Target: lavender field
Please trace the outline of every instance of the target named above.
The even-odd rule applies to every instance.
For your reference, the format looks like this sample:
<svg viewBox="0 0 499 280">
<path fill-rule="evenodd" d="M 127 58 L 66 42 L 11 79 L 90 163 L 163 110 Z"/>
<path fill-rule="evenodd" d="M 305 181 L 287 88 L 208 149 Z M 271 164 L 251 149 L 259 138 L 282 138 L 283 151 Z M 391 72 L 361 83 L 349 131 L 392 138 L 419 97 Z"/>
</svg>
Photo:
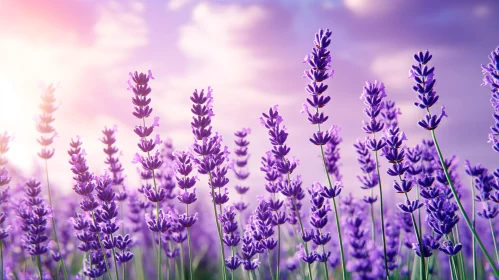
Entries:
<svg viewBox="0 0 499 280">
<path fill-rule="evenodd" d="M 378 6 L 367 0 L 321 1 L 205 1 L 173 0 L 160 3 L 141 1 L 51 1 L 49 6 L 33 0 L 19 1 L 4 0 L 0 17 L 5 29 L 0 31 L 0 132 L 0 279 L 215 279 L 219 280 L 340 279 L 499 279 L 499 80 L 498 3 L 485 1 L 456 1 L 453 5 L 428 1 L 400 3 L 393 0 L 382 0 Z"/>
</svg>

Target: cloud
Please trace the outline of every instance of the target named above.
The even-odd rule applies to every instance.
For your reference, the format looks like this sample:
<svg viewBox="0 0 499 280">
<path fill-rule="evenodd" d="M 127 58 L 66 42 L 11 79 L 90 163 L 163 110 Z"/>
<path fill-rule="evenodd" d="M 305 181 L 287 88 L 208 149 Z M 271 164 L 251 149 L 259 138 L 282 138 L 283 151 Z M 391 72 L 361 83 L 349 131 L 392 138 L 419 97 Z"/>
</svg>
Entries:
<svg viewBox="0 0 499 280">
<path fill-rule="evenodd" d="M 0 102 L 0 111 L 11 113 L 8 118 L 0 118 L 0 126 L 16 136 L 7 155 L 11 162 L 25 171 L 25 177 L 33 173 L 35 161 L 29 160 L 36 157 L 39 147 L 35 139 L 38 135 L 35 129 L 34 117 L 38 114 L 41 91 L 37 84 L 42 81 L 51 82 L 61 81 L 61 87 L 55 92 L 59 108 L 55 114 L 55 125 L 60 137 L 55 140 L 57 152 L 50 164 L 61 169 L 60 176 L 52 176 L 60 184 L 66 184 L 71 178 L 67 170 L 67 157 L 65 153 L 70 138 L 79 135 L 96 135 L 86 131 L 91 129 L 100 134 L 102 122 L 110 125 L 118 121 L 111 116 L 105 119 L 99 119 L 97 105 L 115 92 L 110 89 L 117 84 L 124 85 L 123 73 L 127 73 L 129 69 L 123 69 L 123 65 L 137 49 L 148 44 L 148 29 L 141 10 L 127 2 L 110 2 L 106 4 L 97 5 L 94 9 L 95 21 L 72 20 L 65 15 L 61 18 L 47 12 L 34 13 L 29 6 L 19 8 L 26 9 L 18 14 L 32 14 L 32 18 L 27 22 L 20 21 L 14 32 L 8 28 L 1 30 L 0 34 L 4 39 L 0 47 L 0 58 L 3 70 L 0 70 L 0 96 L 9 103 Z M 41 31 L 34 36 L 26 36 L 34 23 L 40 23 Z M 78 22 L 78 27 L 71 27 L 72 22 Z M 95 144 L 100 145 L 96 137 Z"/>
<path fill-rule="evenodd" d="M 409 69 L 413 62 L 414 50 L 406 50 L 398 52 L 376 56 L 373 60 L 370 67 L 371 71 L 375 74 L 378 79 L 386 84 L 389 90 L 391 88 L 398 90 L 401 89 L 410 89 L 411 81 L 408 77 Z"/>
<path fill-rule="evenodd" d="M 389 12 L 395 9 L 399 1 L 391 0 L 376 1 L 366 0 L 344 0 L 344 5 L 353 12 L 358 15 L 365 16 L 372 16 L 381 14 Z"/>
<path fill-rule="evenodd" d="M 189 4 L 193 0 L 169 0 L 167 4 L 167 8 L 173 11 L 179 10 L 180 9 L 184 7 Z"/>
<path fill-rule="evenodd" d="M 186 58 L 187 69 L 182 73 L 170 76 L 166 81 L 166 93 L 164 101 L 170 104 L 176 104 L 176 109 L 167 111 L 169 116 L 173 115 L 177 116 L 168 121 L 187 124 L 190 119 L 190 101 L 188 97 L 195 88 L 201 89 L 210 86 L 214 89 L 215 107 L 216 114 L 225 120 L 218 125 L 217 129 L 237 129 L 238 122 L 256 118 L 256 116 L 246 116 L 239 111 L 242 103 L 248 111 L 252 108 L 265 108 L 261 100 L 277 101 L 270 93 L 261 91 L 257 86 L 262 78 L 260 74 L 271 66 L 265 58 L 258 55 L 253 46 L 246 44 L 249 34 L 256 32 L 255 27 L 269 16 L 265 10 L 259 6 L 219 5 L 200 3 L 193 8 L 191 21 L 180 28 L 180 35 L 178 43 L 179 50 Z M 234 114 L 238 114 L 237 118 L 234 118 Z"/>
</svg>

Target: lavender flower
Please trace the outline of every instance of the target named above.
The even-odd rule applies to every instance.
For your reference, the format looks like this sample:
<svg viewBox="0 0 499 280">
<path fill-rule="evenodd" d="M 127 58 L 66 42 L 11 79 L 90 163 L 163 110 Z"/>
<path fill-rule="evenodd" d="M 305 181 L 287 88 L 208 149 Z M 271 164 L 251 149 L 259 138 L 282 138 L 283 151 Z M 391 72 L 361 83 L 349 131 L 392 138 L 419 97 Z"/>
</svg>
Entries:
<svg viewBox="0 0 499 280">
<path fill-rule="evenodd" d="M 239 244 L 241 239 L 239 234 L 237 221 L 236 220 L 236 214 L 234 211 L 234 207 L 227 207 L 222 215 L 219 215 L 219 219 L 222 225 L 222 228 L 224 232 L 223 240 L 224 244 L 232 249 L 232 254 L 231 258 L 225 260 L 225 265 L 229 270 L 233 271 L 239 267 L 242 262 L 235 254 L 235 249 Z"/>
<path fill-rule="evenodd" d="M 377 174 L 377 181 L 379 188 L 380 211 L 382 235 L 384 263 L 385 271 L 387 276 L 389 275 L 387 255 L 386 242 L 384 215 L 383 196 L 382 185 L 380 175 L 378 159 L 378 151 L 386 147 L 386 141 L 384 138 L 376 139 L 376 134 L 382 131 L 384 127 L 384 124 L 380 118 L 380 114 L 385 105 L 383 100 L 386 96 L 384 84 L 376 81 L 373 83 L 367 81 L 361 96 L 364 100 L 364 103 L 367 107 L 363 110 L 369 119 L 369 122 L 364 122 L 362 127 L 365 132 L 370 135 L 372 134 L 373 138 L 367 137 L 365 141 L 366 147 L 375 153 L 375 167 Z M 374 217 L 373 219 L 373 230 L 374 228 Z M 366 201 L 370 202 L 374 200 L 374 199 Z"/>
<path fill-rule="evenodd" d="M 437 80 L 434 77 L 434 67 L 428 67 L 428 63 L 432 57 L 428 50 L 424 53 L 420 52 L 414 55 L 414 60 L 418 63 L 412 66 L 409 77 L 412 77 L 416 83 L 413 87 L 413 91 L 417 92 L 419 101 L 415 102 L 414 105 L 419 108 L 427 111 L 428 113 L 425 117 L 425 119 L 421 119 L 418 123 L 421 127 L 430 130 L 435 130 L 440 123 L 443 117 L 447 117 L 444 105 L 442 108 L 440 115 L 430 115 L 430 108 L 438 102 L 439 97 L 433 88 Z"/>
<path fill-rule="evenodd" d="M 186 213 L 179 216 L 178 222 L 185 228 L 187 232 L 190 270 L 190 279 L 193 280 L 192 254 L 190 229 L 198 219 L 198 214 L 193 215 L 189 215 L 189 205 L 193 203 L 197 200 L 195 187 L 192 192 L 188 191 L 193 188 L 198 178 L 190 175 L 193 170 L 193 155 L 189 152 L 181 152 L 177 151 L 173 152 L 174 162 L 174 168 L 176 175 L 176 180 L 179 187 L 182 191 L 178 197 L 178 200 L 182 203 L 186 205 Z"/>
<path fill-rule="evenodd" d="M 226 186 L 229 182 L 227 175 L 229 166 L 228 161 L 229 152 L 226 146 L 222 149 L 222 137 L 216 133 L 212 135 L 211 117 L 214 117 L 213 107 L 212 87 L 208 87 L 206 96 L 203 89 L 199 94 L 196 89 L 190 99 L 193 103 L 191 111 L 194 115 L 191 124 L 192 132 L 195 138 L 195 142 L 192 146 L 193 151 L 198 157 L 194 159 L 199 173 L 209 175 L 209 182 L 210 192 L 212 199 L 216 224 L 219 237 L 221 253 L 221 261 L 225 263 L 225 254 L 223 244 L 223 234 L 221 226 L 217 218 L 218 214 L 216 205 L 219 205 L 220 214 L 223 214 L 222 205 L 229 201 L 228 192 Z M 223 276 L 226 280 L 226 266 L 223 264 Z M 224 194 L 220 191 L 224 187 Z"/>
<path fill-rule="evenodd" d="M 83 267 L 83 274 L 90 277 L 99 277 L 107 272 L 110 279 L 112 280 L 107 259 L 107 254 L 105 250 L 101 235 L 103 231 L 96 218 L 95 213 L 99 206 L 99 202 L 94 195 L 96 187 L 95 178 L 93 174 L 89 172 L 89 169 L 86 163 L 86 155 L 85 150 L 81 148 L 82 143 L 79 136 L 76 140 L 72 139 L 70 145 L 71 148 L 68 151 L 70 158 L 69 162 L 72 166 L 71 170 L 74 175 L 75 184 L 73 190 L 78 194 L 84 198 L 80 203 L 80 208 L 85 212 L 81 214 L 76 213 L 76 217 L 73 220 L 73 226 L 77 233 L 77 237 L 81 244 L 77 247 L 84 252 L 89 252 L 88 259 L 84 260 L 86 267 Z"/>
<path fill-rule="evenodd" d="M 435 91 L 434 86 L 436 81 L 434 77 L 434 67 L 429 68 L 427 64 L 431 61 L 432 56 L 427 50 L 425 53 L 421 52 L 414 55 L 414 57 L 416 64 L 412 66 L 409 77 L 413 77 L 416 83 L 413 87 L 413 90 L 418 93 L 419 102 L 415 102 L 415 106 L 426 111 L 425 119 L 421 119 L 418 123 L 420 126 L 430 131 L 446 180 L 447 179 L 450 191 L 452 195 L 455 199 L 458 207 L 461 212 L 468 227 L 479 245 L 487 260 L 491 266 L 496 276 L 499 276 L 499 271 L 496 267 L 492 259 L 485 248 L 471 222 L 462 205 L 452 178 L 448 170 L 448 166 L 443 156 L 437 141 L 435 131 L 444 116 L 448 116 L 445 112 L 445 108 L 443 105 L 441 112 L 438 116 L 431 113 L 431 107 L 437 103 L 439 97 Z"/>
<path fill-rule="evenodd" d="M 266 182 L 265 187 L 266 191 L 270 194 L 270 198 L 268 200 L 268 205 L 272 214 L 271 220 L 273 226 L 277 226 L 278 239 L 277 244 L 277 257 L 276 278 L 280 280 L 280 270 L 281 248 L 281 225 L 285 224 L 288 220 L 287 216 L 285 211 L 281 211 L 282 206 L 284 205 L 284 201 L 279 198 L 281 192 L 280 191 L 279 182 L 283 181 L 282 180 L 282 175 L 277 169 L 276 163 L 277 163 L 276 159 L 270 151 L 266 152 L 266 156 L 261 158 L 261 165 L 260 170 L 265 172 L 265 178 Z M 272 267 L 270 263 L 269 264 L 272 273 Z"/>
<path fill-rule="evenodd" d="M 54 127 L 52 125 L 55 119 L 53 115 L 56 109 L 54 104 L 55 100 L 54 91 L 55 93 L 55 88 L 53 84 L 47 86 L 43 86 L 43 92 L 41 97 L 42 101 L 40 108 L 43 112 L 38 117 L 36 127 L 37 131 L 41 133 L 41 135 L 37 140 L 42 147 L 41 151 L 37 155 L 45 161 L 45 170 L 47 181 L 47 188 L 50 208 L 53 208 L 50 184 L 48 174 L 48 165 L 47 160 L 53 157 L 55 150 L 50 148 L 49 148 L 57 134 Z M 58 253 L 60 253 L 60 245 L 58 239 L 55 219 L 52 215 L 51 220 L 55 240 L 57 247 Z M 67 273 L 63 258 L 60 259 L 65 279 L 68 279 Z"/>
<path fill-rule="evenodd" d="M 330 142 L 337 140 L 337 133 L 338 129 L 334 126 L 325 131 L 321 130 L 321 125 L 325 123 L 329 117 L 319 110 L 325 107 L 329 102 L 331 98 L 324 93 L 328 87 L 324 82 L 332 77 L 334 72 L 331 67 L 332 58 L 328 48 L 331 42 L 332 31 L 320 29 L 315 35 L 314 46 L 310 54 L 305 57 L 304 62 L 308 62 L 311 69 L 306 70 L 304 77 L 308 78 L 309 82 L 306 89 L 310 96 L 306 100 L 308 104 L 303 104 L 303 108 L 302 112 L 306 112 L 310 123 L 317 126 L 317 130 L 309 140 L 314 144 L 320 147 L 323 164 L 330 188 L 333 188 L 333 183 L 330 177 L 329 173 L 334 174 L 339 181 L 338 172 L 333 169 L 335 165 L 328 164 L 323 146 L 331 145 Z M 338 213 L 336 206 L 335 198 L 333 197 L 333 206 L 336 218 L 338 238 L 340 242 L 340 250 L 342 263 L 343 279 L 346 279 L 345 261 Z M 324 262 L 326 275 L 328 273 L 327 268 L 327 262 Z M 315 109 L 310 112 L 308 105 Z M 331 151 L 328 151 L 328 159 L 331 155 Z"/>
<path fill-rule="evenodd" d="M 492 51 L 490 55 L 489 54 L 490 63 L 486 65 L 482 65 L 483 81 L 482 86 L 490 85 L 491 97 L 490 101 L 494 110 L 493 115 L 495 122 L 495 124 L 490 128 L 491 132 L 489 135 L 489 140 L 492 144 L 493 148 L 496 152 L 499 152 L 499 142 L 498 138 L 499 134 L 499 47 L 497 47 L 496 50 Z"/>
<path fill-rule="evenodd" d="M 122 174 L 124 170 L 122 165 L 119 160 L 119 157 L 115 155 L 119 152 L 118 148 L 114 145 L 116 141 L 115 134 L 117 131 L 117 126 L 115 125 L 112 129 L 105 127 L 102 132 L 104 136 L 101 140 L 102 143 L 106 145 L 104 152 L 107 156 L 105 163 L 109 166 L 108 170 L 112 175 L 113 185 L 118 186 L 122 186 L 123 189 L 116 198 L 120 201 L 126 200 L 126 192 L 123 184 L 124 178 L 123 174 Z"/>
<path fill-rule="evenodd" d="M 320 262 L 324 262 L 327 269 L 327 263 L 330 256 L 331 252 L 325 249 L 326 244 L 331 240 L 331 235 L 329 232 L 323 233 L 322 231 L 326 225 L 328 221 L 327 217 L 327 213 L 331 210 L 329 203 L 321 193 L 325 189 L 328 187 L 323 186 L 318 182 L 314 182 L 312 186 L 307 190 L 310 195 L 311 209 L 311 218 L 310 223 L 315 229 L 312 239 L 315 245 L 322 246 L 322 254 L 316 253 L 316 259 Z"/>
<path fill-rule="evenodd" d="M 248 128 L 244 128 L 235 132 L 235 136 L 237 137 L 235 141 L 236 147 L 234 150 L 235 158 L 233 162 L 233 170 L 236 178 L 242 182 L 247 179 L 250 173 L 248 171 L 246 167 L 248 163 L 249 158 L 248 149 L 249 141 L 245 139 L 252 131 Z M 243 196 L 249 189 L 249 187 L 237 184 L 235 187 L 236 192 L 240 195 L 240 201 L 234 203 L 235 208 L 242 213 L 248 206 L 243 200 Z"/>
<path fill-rule="evenodd" d="M 341 181 L 342 177 L 339 171 L 339 166 L 340 166 L 339 162 L 340 156 L 339 149 L 338 145 L 342 142 L 342 138 L 339 135 L 339 128 L 335 127 L 331 132 L 331 139 L 327 143 L 324 148 L 325 159 L 328 173 L 334 176 L 334 181 Z"/>
<path fill-rule="evenodd" d="M 363 228 L 363 226 L 365 215 L 361 208 L 356 208 L 359 207 L 357 203 L 353 202 L 344 206 L 349 213 L 350 211 L 350 216 L 346 217 L 345 224 L 348 231 L 348 239 L 350 250 L 350 254 L 352 258 L 347 265 L 347 269 L 353 273 L 353 279 L 371 279 L 373 268 L 369 256 L 369 250 L 367 238 L 368 231 Z"/>
<path fill-rule="evenodd" d="M 145 192 L 147 198 L 151 201 L 156 203 L 156 221 L 153 223 L 157 226 L 148 226 L 152 231 L 158 233 L 157 238 L 159 244 L 159 248 L 157 258 L 157 269 L 158 279 L 162 279 L 161 259 L 162 255 L 161 251 L 162 245 L 161 233 L 164 232 L 160 226 L 165 224 L 166 222 L 159 208 L 160 203 L 164 198 L 164 193 L 157 186 L 155 171 L 160 168 L 163 163 L 161 160 L 158 149 L 153 155 L 153 151 L 161 142 L 159 135 L 154 138 L 149 138 L 153 132 L 155 127 L 159 126 L 159 117 L 155 117 L 152 125 L 147 126 L 145 120 L 152 114 L 152 109 L 149 105 L 151 101 L 149 95 L 152 91 L 148 84 L 150 80 L 154 78 L 150 69 L 147 74 L 135 72 L 133 74 L 129 72 L 130 78 L 127 82 L 128 86 L 127 90 L 131 90 L 134 94 L 132 101 L 135 106 L 132 114 L 141 121 L 141 124 L 135 127 L 134 131 L 136 135 L 140 137 L 139 148 L 146 156 L 142 156 L 136 153 L 133 163 L 141 163 L 142 168 L 152 173 L 152 177 L 154 189 L 150 189 Z"/>
<path fill-rule="evenodd" d="M 43 276 L 41 261 L 40 256 L 47 253 L 48 249 L 45 243 L 49 240 L 46 232 L 47 218 L 49 214 L 49 210 L 42 199 L 38 196 L 41 192 L 40 182 L 36 181 L 34 178 L 26 182 L 25 201 L 20 206 L 17 211 L 17 214 L 22 221 L 21 229 L 25 232 L 24 249 L 32 256 L 36 256 L 36 261 L 41 280 Z"/>
</svg>

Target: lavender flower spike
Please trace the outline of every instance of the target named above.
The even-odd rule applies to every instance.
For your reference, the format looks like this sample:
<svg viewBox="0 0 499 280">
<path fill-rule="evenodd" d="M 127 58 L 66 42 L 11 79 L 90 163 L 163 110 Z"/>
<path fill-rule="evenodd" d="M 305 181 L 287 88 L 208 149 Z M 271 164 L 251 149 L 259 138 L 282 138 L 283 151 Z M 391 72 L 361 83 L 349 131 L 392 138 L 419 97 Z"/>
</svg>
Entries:
<svg viewBox="0 0 499 280">
<path fill-rule="evenodd" d="M 186 228 L 188 241 L 190 278 L 192 280 L 193 276 L 192 256 L 191 241 L 190 227 L 192 227 L 197 220 L 197 213 L 194 215 L 189 215 L 189 205 L 193 203 L 197 200 L 195 191 L 196 191 L 195 187 L 190 193 L 189 190 L 195 186 L 198 177 L 190 175 L 193 170 L 193 154 L 188 152 L 173 151 L 174 161 L 174 170 L 176 174 L 176 180 L 179 187 L 183 191 L 179 194 L 178 198 L 180 202 L 186 205 L 186 213 L 180 216 L 179 223 Z"/>
<path fill-rule="evenodd" d="M 42 97 L 41 95 L 42 102 L 40 106 L 42 112 L 38 117 L 36 128 L 42 135 L 37 140 L 42 147 L 41 151 L 37 155 L 44 160 L 45 164 L 46 179 L 49 201 L 49 206 L 53 209 L 51 190 L 50 186 L 47 160 L 51 158 L 54 154 L 54 149 L 49 148 L 57 134 L 51 123 L 55 120 L 53 114 L 57 108 L 54 106 L 55 98 L 54 94 L 55 90 L 54 84 L 44 86 Z M 56 242 L 58 253 L 62 255 L 60 251 L 61 247 L 59 243 L 55 218 L 51 215 L 51 219 L 54 237 Z M 60 258 L 61 265 L 63 270 L 64 278 L 66 280 L 68 279 L 66 268 L 64 262 L 64 258 Z"/>
<path fill-rule="evenodd" d="M 134 163 L 140 163 L 142 168 L 152 173 L 152 177 L 154 189 L 149 191 L 146 196 L 150 200 L 156 203 L 156 224 L 162 224 L 164 221 L 164 216 L 161 215 L 160 208 L 160 204 L 164 197 L 164 192 L 158 188 L 155 171 L 160 168 L 163 162 L 161 161 L 158 149 L 153 155 L 152 151 L 162 142 L 157 134 L 155 138 L 150 137 L 153 132 L 155 127 L 159 126 L 159 119 L 157 116 L 149 127 L 146 124 L 146 119 L 152 114 L 152 109 L 150 106 L 151 99 L 149 95 L 152 91 L 148 84 L 151 79 L 155 79 L 154 78 L 150 69 L 147 74 L 135 72 L 129 74 L 130 78 L 127 82 L 128 86 L 128 90 L 132 91 L 134 94 L 132 101 L 135 106 L 132 114 L 140 121 L 139 125 L 135 127 L 134 132 L 140 137 L 139 148 L 146 156 L 142 156 L 137 153 L 134 158 Z M 162 279 L 162 240 L 161 235 L 162 231 L 154 231 L 152 232 L 157 232 L 159 248 L 157 252 L 157 273 L 158 279 Z"/>
<path fill-rule="evenodd" d="M 379 151 L 385 147 L 386 143 L 384 138 L 376 139 L 376 133 L 381 132 L 384 128 L 384 124 L 380 117 L 385 105 L 384 99 L 386 96 L 385 87 L 383 83 L 377 81 L 373 82 L 366 82 L 366 86 L 364 86 L 363 91 L 360 98 L 363 99 L 366 106 L 364 112 L 369 119 L 369 121 L 364 123 L 362 128 L 368 135 L 372 135 L 372 138 L 368 137 L 366 139 L 366 147 L 374 153 L 375 167 L 379 191 L 380 211 L 382 235 L 383 248 L 384 266 L 387 278 L 389 278 L 389 274 L 387 253 L 384 216 L 383 193 L 380 172 L 380 167 L 378 159 Z"/>
<path fill-rule="evenodd" d="M 495 123 L 490 129 L 491 133 L 489 135 L 490 142 L 493 146 L 493 149 L 497 152 L 499 152 L 499 93 L 499 47 L 497 47 L 496 50 L 492 51 L 489 57 L 490 63 L 486 65 L 482 65 L 482 72 L 484 76 L 482 86 L 490 85 L 491 97 L 490 101 L 494 110 L 493 115 Z"/>
<path fill-rule="evenodd" d="M 415 65 L 412 65 L 410 72 L 410 77 L 412 77 L 416 83 L 413 87 L 413 91 L 417 92 L 419 101 L 414 103 L 416 106 L 427 111 L 425 118 L 421 120 L 417 123 L 424 128 L 430 131 L 443 170 L 451 191 L 468 227 L 473 235 L 491 267 L 495 276 L 499 278 L 499 271 L 497 268 L 495 263 L 487 251 L 463 207 L 454 185 L 454 183 L 449 173 L 447 165 L 441 151 L 436 137 L 435 130 L 438 125 L 445 114 L 444 107 L 442 107 L 442 111 L 439 116 L 431 114 L 430 108 L 438 102 L 438 96 L 434 90 L 434 86 L 436 81 L 434 77 L 434 67 L 429 67 L 428 64 L 432 57 L 428 50 L 424 52 L 420 52 L 414 55 Z"/>
<path fill-rule="evenodd" d="M 329 117 L 319 110 L 325 107 L 332 98 L 325 94 L 328 87 L 324 82 L 333 76 L 334 72 L 331 66 L 332 57 L 328 48 L 331 42 L 332 31 L 320 29 L 315 35 L 314 46 L 310 54 L 305 57 L 304 63 L 308 63 L 310 69 L 305 70 L 304 77 L 308 79 L 308 83 L 306 90 L 310 96 L 306 99 L 307 103 L 303 104 L 303 108 L 302 112 L 306 112 L 310 123 L 317 126 L 317 130 L 309 140 L 314 144 L 320 147 L 323 164 L 330 188 L 333 188 L 333 183 L 330 177 L 330 171 L 324 150 L 324 148 L 337 134 L 337 129 L 334 125 L 328 130 L 321 130 L 321 126 L 327 121 Z M 340 245 L 341 261 L 342 265 L 343 279 L 346 279 L 346 264 L 344 254 L 340 223 L 340 218 L 337 209 L 335 198 L 333 197 L 333 206 L 336 218 L 337 232 Z M 327 268 L 327 262 L 324 262 L 325 266 L 326 274 L 328 273 Z M 313 109 L 308 109 L 310 105 Z"/>
<path fill-rule="evenodd" d="M 196 155 L 193 162 L 197 165 L 198 173 L 209 175 L 209 184 L 212 200 L 216 225 L 219 238 L 223 271 L 223 278 L 227 280 L 227 275 L 225 263 L 225 255 L 223 243 L 223 231 L 218 219 L 218 214 L 217 205 L 218 205 L 220 214 L 223 215 L 223 210 L 222 205 L 228 202 L 229 198 L 226 186 L 230 181 L 226 176 L 229 168 L 228 157 L 229 153 L 228 148 L 222 146 L 222 138 L 218 133 L 212 134 L 211 117 L 214 117 L 213 105 L 212 87 L 208 87 L 207 91 L 201 90 L 199 93 L 196 89 L 190 98 L 193 103 L 191 111 L 194 115 L 192 118 L 191 126 L 195 141 L 192 146 L 192 150 Z M 224 187 L 224 194 L 220 191 Z"/>
</svg>

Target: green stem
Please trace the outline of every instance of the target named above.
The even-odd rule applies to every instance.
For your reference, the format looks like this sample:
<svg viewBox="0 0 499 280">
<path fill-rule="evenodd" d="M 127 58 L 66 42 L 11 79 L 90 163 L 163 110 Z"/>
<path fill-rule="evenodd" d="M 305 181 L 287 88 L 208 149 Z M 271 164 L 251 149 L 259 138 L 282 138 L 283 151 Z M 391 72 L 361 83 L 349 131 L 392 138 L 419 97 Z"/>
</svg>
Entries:
<svg viewBox="0 0 499 280">
<path fill-rule="evenodd" d="M 453 261 L 453 257 L 451 256 L 449 256 L 449 260 L 451 273 L 451 279 L 453 280 L 457 279 L 456 278 L 455 274 L 456 276 L 455 266 Z"/>
<path fill-rule="evenodd" d="M 106 253 L 101 241 L 100 235 L 99 233 L 95 234 L 97 235 L 98 240 L 101 250 L 105 264 L 107 273 L 109 278 L 110 279 L 112 280 L 111 272 L 110 271 Z M 97 224 L 95 218 L 94 212 L 92 209 L 91 214 L 92 218 L 95 225 Z"/>
<path fill-rule="evenodd" d="M 417 240 L 419 244 L 421 255 L 420 260 L 421 258 L 420 271 L 420 276 L 422 280 L 426 279 L 425 268 L 425 258 L 422 253 L 423 253 L 422 242 L 422 237 L 420 236 L 420 232 L 418 229 L 418 228 L 414 214 L 415 213 L 411 213 L 411 216 L 413 224 L 414 229 L 416 234 Z M 409 200 L 408 194 L 406 193 L 405 192 L 406 199 Z"/>
<path fill-rule="evenodd" d="M 267 254 L 269 266 L 269 270 L 271 275 L 272 280 L 275 280 L 272 267 L 271 257 L 270 250 L 267 250 Z"/>
<path fill-rule="evenodd" d="M 260 266 L 257 267 L 260 280 L 264 279 L 262 273 L 261 268 L 260 270 Z M 258 260 L 260 263 L 260 254 L 258 254 Z"/>
<path fill-rule="evenodd" d="M 328 262 L 326 258 L 326 261 L 324 263 L 324 268 L 325 276 L 326 278 L 324 279 L 329 279 L 328 266 Z M 322 245 L 322 249 L 324 254 L 326 254 L 326 252 L 325 245 Z M 322 235 L 321 229 L 320 231 L 319 229 L 319 233 Z"/>
<path fill-rule="evenodd" d="M 212 198 L 213 206 L 217 228 L 222 257 L 221 260 L 223 275 L 223 279 L 226 280 L 227 276 L 225 264 L 225 256 L 224 247 L 223 243 L 221 230 L 220 225 L 218 219 L 217 206 L 216 208 L 215 198 L 214 194 L 215 190 L 212 186 L 213 186 L 212 175 L 210 170 L 209 175 L 210 185 Z"/>
<path fill-rule="evenodd" d="M 338 211 L 335 198 L 332 198 L 333 202 L 337 231 L 339 243 L 341 258 L 342 270 L 342 274 L 343 280 L 347 280 L 346 271 L 346 260 L 344 254 L 344 250 L 343 246 L 341 230 Z M 321 153 L 324 169 L 328 179 L 329 187 L 332 188 L 332 182 L 328 171 L 327 168 L 325 157 L 324 150 L 322 145 L 320 145 Z M 319 127 L 319 132 L 320 130 L 320 125 Z"/>
<path fill-rule="evenodd" d="M 176 279 L 180 278 L 178 277 L 179 273 L 179 269 L 177 260 L 174 258 L 173 257 L 174 267 L 174 271 L 175 279 Z M 169 244 L 170 250 L 173 251 L 174 249 L 174 247 L 172 242 L 170 239 Z"/>
<path fill-rule="evenodd" d="M 305 234 L 299 211 L 298 210 L 294 197 L 292 197 L 293 206 L 297 216 L 302 235 L 306 235 Z M 307 263 L 308 271 L 310 279 L 311 280 L 313 280 L 311 268 L 310 263 Z M 308 250 L 308 246 L 306 242 L 303 242 L 306 255 L 309 256 Z M 288 180 L 290 180 L 289 175 L 288 173 Z"/>
<path fill-rule="evenodd" d="M 489 221 L 491 232 L 493 242 L 494 246 L 494 250 L 499 264 L 499 254 L 497 248 L 497 244 L 495 230 L 493 226 L 492 219 L 488 219 Z"/>
<path fill-rule="evenodd" d="M 41 280 L 43 279 L 42 267 L 41 264 L 40 255 L 37 255 L 36 258 L 37 267 L 39 271 L 40 279 Z"/>
<path fill-rule="evenodd" d="M 61 251 L 57 233 L 56 225 L 54 217 L 52 214 L 51 219 L 52 227 L 54 235 L 54 238 L 58 249 L 58 253 L 61 254 L 60 261 L 63 269 L 64 279 L 68 280 L 68 277 L 66 269 L 64 262 L 64 259 Z M 48 194 L 49 200 L 49 204 L 53 212 L 53 207 L 51 193 L 51 192 L 48 169 L 48 164 L 47 159 L 44 160 L 45 164 L 45 173 L 46 177 Z"/>
<path fill-rule="evenodd" d="M 466 268 L 464 263 L 463 252 L 464 251 L 460 251 L 457 255 L 456 258 L 456 262 L 458 262 L 460 271 L 460 275 L 462 275 L 466 276 Z M 458 244 L 461 243 L 460 238 L 459 228 L 457 225 L 452 229 L 455 230 L 456 243 L 454 244 Z"/>
<path fill-rule="evenodd" d="M 372 228 L 372 239 L 373 243 L 375 243 L 375 239 L 376 231 L 375 225 L 374 208 L 373 203 L 370 203 L 371 218 Z M 371 188 L 371 197 L 373 197 L 373 188 Z"/>
<path fill-rule="evenodd" d="M 378 151 L 376 149 L 375 154 L 376 169 L 378 178 L 379 193 L 380 195 L 380 210 L 381 222 L 382 234 L 382 238 L 384 253 L 384 260 L 386 276 L 387 279 L 390 279 L 388 268 L 387 252 L 386 245 L 385 229 L 384 220 L 383 198 L 383 194 L 382 187 L 380 172 L 378 155 Z M 376 138 L 376 136 L 374 132 L 373 135 L 374 141 Z"/>
<path fill-rule="evenodd" d="M 162 273 L 162 241 L 161 234 L 162 233 L 158 232 L 158 245 L 159 247 L 157 253 L 157 262 L 158 260 L 157 266 L 157 270 L 158 280 L 163 280 Z M 152 176 L 154 189 L 157 194 L 157 188 L 156 177 L 154 169 L 152 171 Z M 160 211 L 159 202 L 156 202 L 157 221 L 159 225 L 159 215 Z M 143 127 L 145 128 L 146 126 L 145 119 L 144 117 L 142 118 L 143 122 Z M 148 157 L 150 158 L 150 152 L 147 152 Z"/>
<path fill-rule="evenodd" d="M 473 176 L 471 181 L 472 201 L 472 224 L 474 231 L 475 229 L 476 209 L 475 194 L 475 192 L 474 181 Z M 477 263 L 476 246 L 476 242 L 475 238 L 472 238 L 472 244 L 473 264 L 473 280 L 477 280 Z"/>
<path fill-rule="evenodd" d="M 407 250 L 407 263 L 408 275 L 408 279 L 410 279 L 411 271 L 410 265 L 411 255 L 411 251 L 409 250 Z"/>
<path fill-rule="evenodd" d="M 118 280 L 119 278 L 119 273 L 116 259 L 116 255 L 114 245 L 112 249 L 114 263 L 116 279 Z M 112 234 L 110 235 L 111 241 L 114 241 L 113 235 Z"/>
<path fill-rule="evenodd" d="M 181 279 L 184 280 L 185 280 L 184 265 L 184 252 L 182 244 L 183 243 L 179 243 L 180 249 L 180 269 Z"/>
<path fill-rule="evenodd" d="M 277 272 L 277 280 L 280 280 L 280 260 L 281 242 L 281 238 L 280 225 L 278 225 L 278 238 L 277 255 L 277 268 L 276 266 Z"/>
<path fill-rule="evenodd" d="M 479 246 L 485 256 L 491 267 L 495 276 L 499 278 L 499 270 L 497 269 L 495 264 L 491 257 L 487 251 L 477 233 L 472 225 L 470 220 L 463 207 L 458 195 L 446 166 L 444 159 L 436 138 L 435 131 L 431 129 L 431 133 L 442 167 L 448 182 L 452 193 L 465 220 L 467 225 L 471 231 Z"/>
<path fill-rule="evenodd" d="M 191 280 L 193 280 L 193 275 L 194 271 L 193 270 L 192 259 L 191 244 L 191 240 L 189 228 L 187 228 L 188 245 L 189 263 L 189 271 L 190 269 L 189 278 Z M 187 217 L 189 212 L 188 209 L 188 204 L 186 204 L 186 215 Z"/>
</svg>

